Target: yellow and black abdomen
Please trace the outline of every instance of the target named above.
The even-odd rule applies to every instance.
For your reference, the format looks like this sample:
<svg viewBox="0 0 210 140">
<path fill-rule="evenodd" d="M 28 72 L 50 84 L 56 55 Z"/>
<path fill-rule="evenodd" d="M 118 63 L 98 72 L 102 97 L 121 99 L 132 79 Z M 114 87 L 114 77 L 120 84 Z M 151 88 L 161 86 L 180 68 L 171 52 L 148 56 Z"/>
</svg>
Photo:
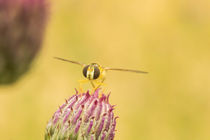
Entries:
<svg viewBox="0 0 210 140">
<path fill-rule="evenodd" d="M 89 64 L 91 65 L 86 65 L 83 69 L 83 73 L 84 77 L 90 80 L 94 80 L 100 77 L 101 72 L 98 64 L 94 63 Z"/>
</svg>

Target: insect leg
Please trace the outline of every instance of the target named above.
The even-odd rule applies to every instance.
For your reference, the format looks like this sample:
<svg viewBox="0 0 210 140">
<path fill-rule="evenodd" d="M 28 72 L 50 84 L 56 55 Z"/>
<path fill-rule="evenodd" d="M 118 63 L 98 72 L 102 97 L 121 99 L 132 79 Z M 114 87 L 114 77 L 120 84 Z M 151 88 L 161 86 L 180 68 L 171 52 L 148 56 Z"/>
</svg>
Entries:
<svg viewBox="0 0 210 140">
<path fill-rule="evenodd" d="M 92 80 L 90 80 L 90 82 L 94 89 L 95 89 L 95 86 Z"/>
<path fill-rule="evenodd" d="M 83 93 L 83 90 L 82 85 L 85 83 L 89 82 L 89 80 L 78 80 L 79 84 L 79 87 L 80 93 Z"/>
<path fill-rule="evenodd" d="M 101 85 L 105 84 L 103 83 L 105 80 L 105 79 L 104 77 L 100 82 L 97 82 L 98 84 L 96 88 L 94 89 L 97 90 Z"/>
</svg>

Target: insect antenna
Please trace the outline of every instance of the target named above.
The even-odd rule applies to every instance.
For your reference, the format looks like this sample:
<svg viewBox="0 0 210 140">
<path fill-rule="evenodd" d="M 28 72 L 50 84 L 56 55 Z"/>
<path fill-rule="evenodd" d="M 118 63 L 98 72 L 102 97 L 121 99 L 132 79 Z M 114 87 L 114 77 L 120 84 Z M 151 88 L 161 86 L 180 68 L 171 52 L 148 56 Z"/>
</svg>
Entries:
<svg viewBox="0 0 210 140">
<path fill-rule="evenodd" d="M 86 65 L 79 62 L 71 60 L 65 59 L 58 57 L 52 57 L 55 59 L 68 62 L 79 65 L 83 66 Z"/>
<path fill-rule="evenodd" d="M 128 69 L 114 68 L 105 68 L 105 70 L 109 70 L 122 71 L 128 72 L 141 73 L 147 74 L 148 72 L 138 70 Z"/>
</svg>

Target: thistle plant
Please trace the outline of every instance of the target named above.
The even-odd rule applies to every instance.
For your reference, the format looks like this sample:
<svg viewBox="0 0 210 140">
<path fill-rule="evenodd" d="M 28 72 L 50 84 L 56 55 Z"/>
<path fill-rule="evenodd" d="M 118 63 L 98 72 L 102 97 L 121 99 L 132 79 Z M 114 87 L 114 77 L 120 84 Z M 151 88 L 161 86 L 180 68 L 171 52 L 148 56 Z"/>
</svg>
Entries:
<svg viewBox="0 0 210 140">
<path fill-rule="evenodd" d="M 39 51 L 42 43 L 44 30 L 45 28 L 48 9 L 46 2 L 46 0 L 0 0 L 0 84 L 9 84 L 14 82 L 20 78 L 29 68 L 32 61 Z"/>
<path fill-rule="evenodd" d="M 78 93 L 69 98 L 54 114 L 48 123 L 46 129 L 45 136 L 45 140 L 113 140 L 115 134 L 116 118 L 113 112 L 115 106 L 109 105 L 109 95 L 107 96 L 103 94 L 99 98 L 99 90 L 97 90 L 91 95 L 88 90 L 86 93 Z"/>
</svg>

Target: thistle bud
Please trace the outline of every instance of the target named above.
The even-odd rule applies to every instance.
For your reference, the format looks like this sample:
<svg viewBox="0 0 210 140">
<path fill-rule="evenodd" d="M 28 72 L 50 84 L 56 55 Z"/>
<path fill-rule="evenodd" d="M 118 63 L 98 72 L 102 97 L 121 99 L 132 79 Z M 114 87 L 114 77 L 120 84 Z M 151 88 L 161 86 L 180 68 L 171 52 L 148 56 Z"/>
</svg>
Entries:
<svg viewBox="0 0 210 140">
<path fill-rule="evenodd" d="M 103 94 L 100 98 L 98 95 L 99 90 L 96 90 L 91 96 L 88 91 L 86 93 L 82 93 L 74 95 L 67 100 L 54 114 L 51 120 L 47 124 L 45 136 L 45 140 L 113 140 L 115 134 L 116 118 L 113 112 L 114 108 L 115 107 L 109 104 L 109 95 L 107 96 Z"/>
<path fill-rule="evenodd" d="M 37 54 L 40 49 L 43 38 L 43 34 L 45 27 L 46 19 L 48 11 L 48 8 L 46 4 L 46 0 L 0 0 L 0 84 L 7 84 L 15 82 L 18 78 L 28 70 L 32 61 Z"/>
</svg>

